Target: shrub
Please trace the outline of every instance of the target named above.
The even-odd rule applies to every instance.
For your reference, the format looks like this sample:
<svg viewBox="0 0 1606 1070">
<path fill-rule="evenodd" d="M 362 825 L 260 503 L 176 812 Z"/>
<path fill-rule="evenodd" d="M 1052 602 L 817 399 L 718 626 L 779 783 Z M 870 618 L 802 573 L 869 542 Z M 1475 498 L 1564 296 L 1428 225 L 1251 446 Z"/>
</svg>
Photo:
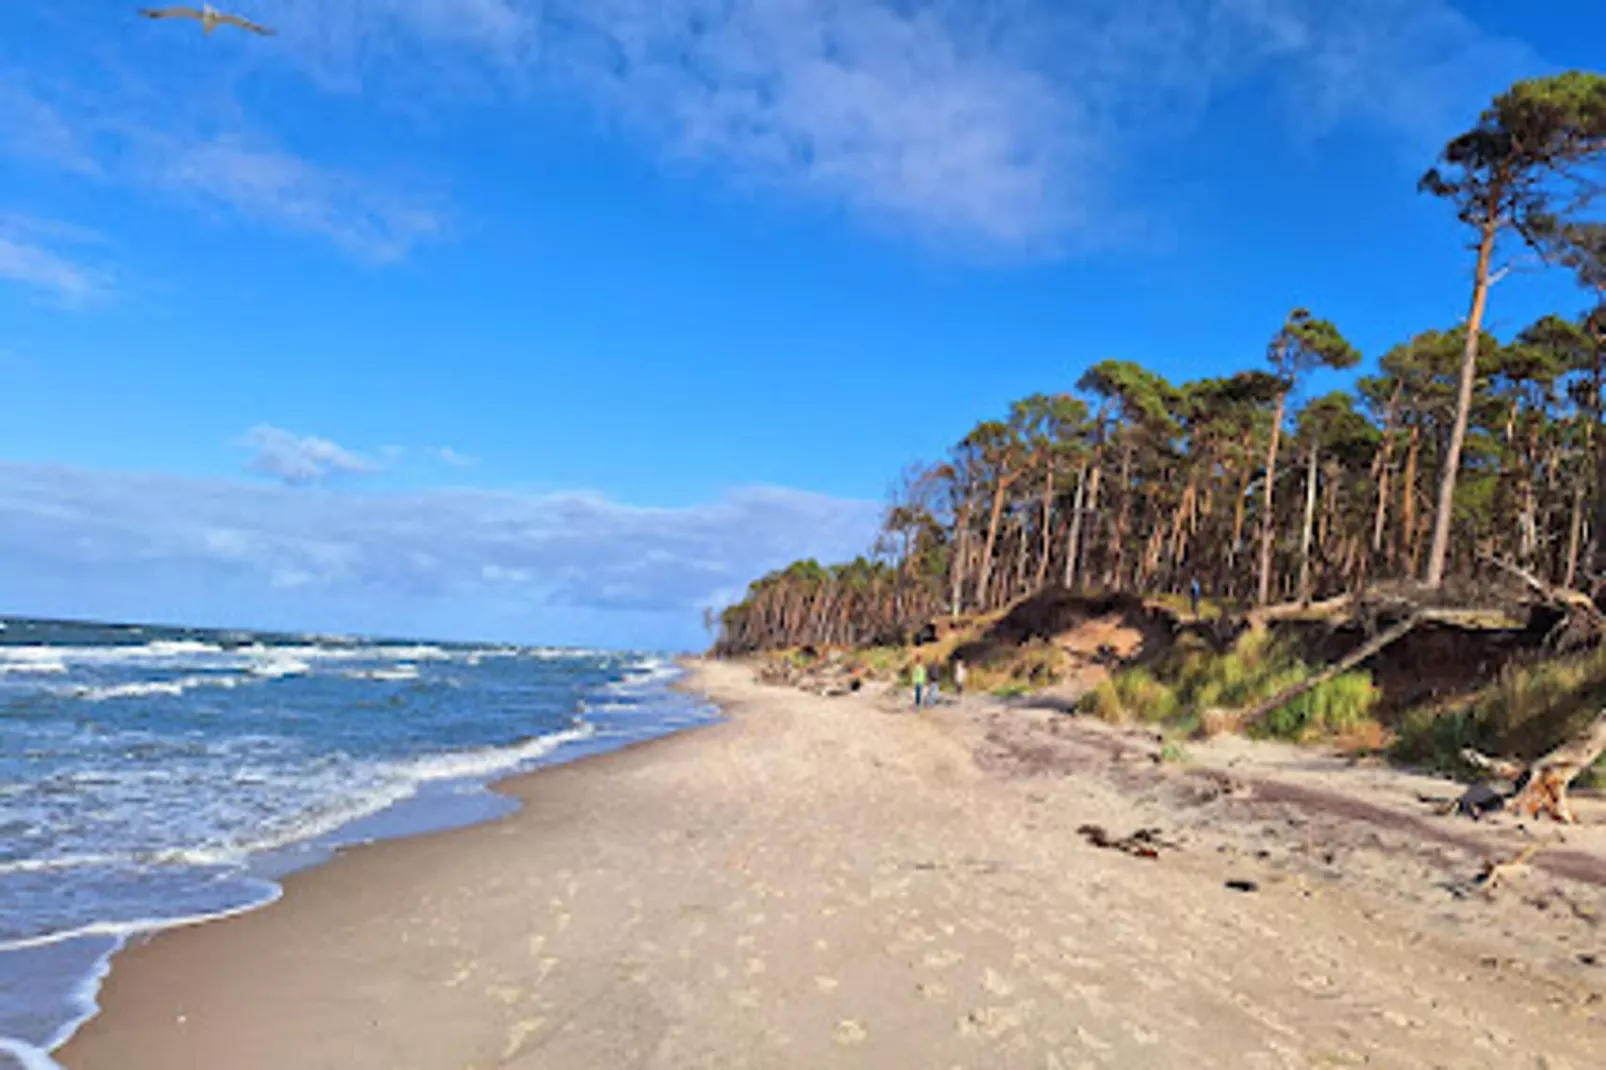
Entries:
<svg viewBox="0 0 1606 1070">
<path fill-rule="evenodd" d="M 1124 723 L 1132 720 L 1167 721 L 1178 713 L 1178 698 L 1174 689 L 1159 680 L 1147 669 L 1134 667 L 1102 682 L 1082 700 L 1081 708 L 1109 723 Z"/>
<path fill-rule="evenodd" d="M 1244 710 L 1306 679 L 1312 671 L 1288 646 L 1276 643 L 1266 631 L 1252 631 L 1242 634 L 1228 652 L 1214 653 L 1200 640 L 1185 637 L 1153 671 L 1137 667 L 1121 673 L 1086 697 L 1082 707 L 1106 720 L 1160 720 L 1186 730 L 1198 726 L 1205 710 Z M 1380 695 L 1368 672 L 1356 671 L 1329 680 L 1271 713 L 1260 725 L 1259 735 L 1298 739 L 1354 733 L 1366 725 Z"/>
<path fill-rule="evenodd" d="M 1425 708 L 1406 713 L 1392 753 L 1400 760 L 1454 775 L 1469 771 L 1460 753 L 1466 748 L 1530 760 L 1563 741 L 1606 706 L 1606 652 L 1605 648 L 1580 657 L 1542 660 L 1525 665 L 1509 665 L 1494 682 L 1459 709 Z M 1600 765 L 1577 781 L 1581 785 L 1599 784 L 1606 770 Z"/>
</svg>

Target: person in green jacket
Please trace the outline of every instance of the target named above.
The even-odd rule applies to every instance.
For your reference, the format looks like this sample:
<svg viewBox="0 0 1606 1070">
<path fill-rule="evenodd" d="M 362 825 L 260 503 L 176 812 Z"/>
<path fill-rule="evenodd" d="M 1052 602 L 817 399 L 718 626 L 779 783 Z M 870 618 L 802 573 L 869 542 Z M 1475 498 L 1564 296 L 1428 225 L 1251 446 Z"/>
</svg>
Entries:
<svg viewBox="0 0 1606 1070">
<path fill-rule="evenodd" d="M 921 705 L 927 681 L 927 671 L 923 662 L 917 661 L 911 669 L 911 680 L 914 691 L 914 706 L 918 709 Z"/>
</svg>

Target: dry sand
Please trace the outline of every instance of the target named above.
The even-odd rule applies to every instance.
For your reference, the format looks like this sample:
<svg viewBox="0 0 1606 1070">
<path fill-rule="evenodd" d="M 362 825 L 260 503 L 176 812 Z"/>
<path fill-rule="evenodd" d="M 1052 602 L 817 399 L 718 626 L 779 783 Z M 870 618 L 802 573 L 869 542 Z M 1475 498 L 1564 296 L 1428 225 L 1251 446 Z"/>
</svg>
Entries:
<svg viewBox="0 0 1606 1070">
<path fill-rule="evenodd" d="M 1492 893 L 1459 887 L 1485 857 L 1514 851 L 1531 831 L 1434 816 L 1415 796 L 1449 788 L 1306 753 L 1223 742 L 1196 749 L 1188 763 L 1160 763 L 1146 737 L 982 702 L 913 714 L 884 694 L 825 699 L 755 684 L 742 666 L 698 664 L 692 681 L 732 715 L 728 723 L 505 783 L 524 809 L 487 826 L 353 850 L 325 867 L 292 878 L 279 904 L 240 918 L 166 933 L 119 956 L 102 998 L 106 1009 L 58 1056 L 68 1068 L 347 1068 L 876 1067 L 1598 1067 L 1606 1045 L 1606 958 L 1599 829 L 1572 833 Z M 1150 860 L 1092 846 L 1076 829 L 1090 822 L 1118 837 L 1149 824 L 1180 845 Z M 1255 881 L 1255 892 L 1229 891 L 1226 879 Z"/>
</svg>

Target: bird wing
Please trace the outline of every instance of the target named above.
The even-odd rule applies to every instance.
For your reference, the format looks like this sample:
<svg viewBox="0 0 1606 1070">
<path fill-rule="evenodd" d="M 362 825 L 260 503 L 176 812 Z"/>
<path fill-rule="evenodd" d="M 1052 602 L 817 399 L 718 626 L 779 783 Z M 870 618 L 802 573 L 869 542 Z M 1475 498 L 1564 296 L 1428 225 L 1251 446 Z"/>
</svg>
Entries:
<svg viewBox="0 0 1606 1070">
<path fill-rule="evenodd" d="M 217 16 L 217 22 L 230 24 L 251 32 L 266 36 L 273 35 L 274 31 L 238 16 L 229 14 Z"/>
<path fill-rule="evenodd" d="M 193 8 L 182 6 L 172 6 L 158 9 L 146 8 L 139 9 L 138 13 L 148 18 L 159 19 L 182 17 L 201 19 L 203 13 Z"/>
</svg>

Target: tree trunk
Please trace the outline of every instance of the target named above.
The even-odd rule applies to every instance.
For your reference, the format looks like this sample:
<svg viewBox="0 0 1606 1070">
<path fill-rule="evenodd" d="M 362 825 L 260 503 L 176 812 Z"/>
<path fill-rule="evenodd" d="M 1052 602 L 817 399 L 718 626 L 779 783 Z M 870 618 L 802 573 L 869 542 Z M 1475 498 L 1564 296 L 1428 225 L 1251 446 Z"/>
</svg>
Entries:
<svg viewBox="0 0 1606 1070">
<path fill-rule="evenodd" d="M 1458 471 L 1472 404 L 1481 331 L 1490 283 L 1490 268 L 1498 227 L 1497 206 L 1491 205 L 1479 242 L 1472 301 L 1467 324 L 1467 336 L 1460 372 L 1455 416 L 1441 474 L 1425 581 L 1427 588 L 1436 589 L 1442 586 L 1448 552 Z"/>
<path fill-rule="evenodd" d="M 1112 559 L 1107 587 L 1112 590 L 1120 590 L 1125 560 L 1125 544 L 1131 504 L 1131 470 L 1134 448 L 1131 441 L 1124 443 L 1120 472 L 1121 502 L 1117 514 L 1113 536 Z"/>
<path fill-rule="evenodd" d="M 1036 575 L 1035 588 L 1041 591 L 1044 587 L 1050 561 L 1052 532 L 1051 519 L 1054 484 L 1054 472 L 1052 460 L 1045 464 L 1045 482 L 1041 506 L 1042 510 L 1041 555 Z"/>
<path fill-rule="evenodd" d="M 1328 668 L 1305 679 L 1252 708 L 1239 719 L 1240 729 L 1247 729 L 1256 725 L 1276 710 L 1288 704 L 1307 692 L 1339 676 L 1403 637 L 1416 627 L 1423 619 L 1422 614 L 1412 614 L 1380 634 Z"/>
<path fill-rule="evenodd" d="M 1386 527 L 1389 477 L 1391 467 L 1395 420 L 1403 385 L 1397 387 L 1387 409 L 1382 444 L 1373 472 L 1377 483 L 1376 506 L 1371 543 L 1372 554 L 1382 554 L 1383 539 Z"/>
<path fill-rule="evenodd" d="M 958 528 L 953 557 L 950 563 L 951 599 L 950 617 L 956 621 L 962 610 L 964 584 L 967 554 L 970 517 L 970 506 L 968 501 L 962 505 L 956 518 Z"/>
<path fill-rule="evenodd" d="M 978 571 L 975 592 L 975 601 L 978 609 L 985 611 L 989 608 L 986 599 L 990 586 L 993 558 L 1008 482 L 1001 472 L 997 480 L 990 512 L 988 530 Z"/>
<path fill-rule="evenodd" d="M 1565 577 L 1563 586 L 1572 590 L 1576 586 L 1577 572 L 1583 532 L 1585 487 L 1581 481 L 1575 481 L 1573 496 L 1570 513 L 1569 534 L 1565 562 Z"/>
<path fill-rule="evenodd" d="M 1234 503 L 1233 535 L 1228 551 L 1228 566 L 1229 575 L 1236 575 L 1236 563 L 1241 549 L 1246 517 L 1246 504 L 1254 468 L 1250 460 L 1253 436 L 1252 431 L 1245 436 L 1243 444 L 1243 474 Z"/>
<path fill-rule="evenodd" d="M 1417 570 L 1417 551 L 1418 541 L 1416 509 L 1416 489 L 1421 433 L 1420 424 L 1413 424 L 1408 446 L 1401 490 L 1401 506 L 1402 522 L 1397 554 L 1396 569 L 1402 561 L 1407 564 L 1409 573 L 1414 576 Z"/>
<path fill-rule="evenodd" d="M 1080 573 L 1081 536 L 1088 478 L 1088 464 L 1085 460 L 1079 470 L 1076 488 L 1073 497 L 1073 508 L 1068 537 L 1065 571 L 1065 588 L 1074 589 Z"/>
<path fill-rule="evenodd" d="M 1264 606 L 1270 603 L 1274 529 L 1274 488 L 1277 454 L 1288 393 L 1286 390 L 1279 393 L 1276 404 L 1267 455 L 1264 497 L 1264 512 L 1261 529 L 1260 564 L 1258 595 L 1258 604 Z"/>
<path fill-rule="evenodd" d="M 1606 305 L 1603 305 L 1590 322 L 1598 324 L 1593 331 L 1595 348 L 1590 409 L 1592 444 L 1595 466 L 1594 506 L 1591 529 L 1591 540 L 1593 547 L 1590 564 L 1594 576 L 1590 585 L 1592 592 L 1595 586 L 1594 579 L 1606 574 L 1606 430 L 1601 429 L 1603 379 L 1606 379 Z"/>
<path fill-rule="evenodd" d="M 1309 603 L 1311 596 L 1311 548 L 1317 492 L 1317 480 L 1319 451 L 1313 435 L 1313 440 L 1309 451 L 1305 508 L 1301 540 L 1299 590 L 1299 601 Z"/>
<path fill-rule="evenodd" d="M 1606 710 L 1602 710 L 1591 723 L 1561 745 L 1533 762 L 1527 769 L 1528 780 L 1508 806 L 1520 816 L 1536 817 L 1543 812 L 1564 823 L 1576 823 L 1577 819 L 1567 803 L 1566 791 L 1576 777 L 1595 764 L 1606 751 Z M 1520 763 L 1493 759 L 1469 749 L 1461 753 L 1470 764 L 1489 771 L 1503 779 L 1517 779 L 1523 774 Z"/>
</svg>

